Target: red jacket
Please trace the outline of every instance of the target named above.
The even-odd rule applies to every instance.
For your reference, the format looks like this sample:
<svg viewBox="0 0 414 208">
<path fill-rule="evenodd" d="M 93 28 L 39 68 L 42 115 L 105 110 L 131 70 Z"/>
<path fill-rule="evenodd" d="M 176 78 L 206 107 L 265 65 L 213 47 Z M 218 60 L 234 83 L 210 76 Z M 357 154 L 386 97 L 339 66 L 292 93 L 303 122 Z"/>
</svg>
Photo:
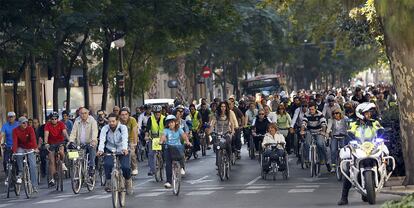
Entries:
<svg viewBox="0 0 414 208">
<path fill-rule="evenodd" d="M 13 142 L 12 151 L 15 153 L 19 147 L 25 149 L 37 149 L 37 147 L 36 136 L 33 128 L 29 126 L 27 128 L 23 129 L 20 127 L 13 129 Z"/>
</svg>

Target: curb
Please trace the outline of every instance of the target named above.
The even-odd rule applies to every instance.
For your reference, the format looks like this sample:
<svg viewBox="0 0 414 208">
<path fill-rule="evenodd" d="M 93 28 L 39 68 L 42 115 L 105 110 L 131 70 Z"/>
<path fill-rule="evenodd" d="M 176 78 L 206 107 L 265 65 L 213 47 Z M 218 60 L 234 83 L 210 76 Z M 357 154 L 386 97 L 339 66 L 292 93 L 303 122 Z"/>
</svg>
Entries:
<svg viewBox="0 0 414 208">
<path fill-rule="evenodd" d="M 410 193 L 402 192 L 393 191 L 389 190 L 381 190 L 380 193 L 394 195 L 403 196 L 407 196 L 413 193 L 414 193 L 414 191 Z"/>
</svg>

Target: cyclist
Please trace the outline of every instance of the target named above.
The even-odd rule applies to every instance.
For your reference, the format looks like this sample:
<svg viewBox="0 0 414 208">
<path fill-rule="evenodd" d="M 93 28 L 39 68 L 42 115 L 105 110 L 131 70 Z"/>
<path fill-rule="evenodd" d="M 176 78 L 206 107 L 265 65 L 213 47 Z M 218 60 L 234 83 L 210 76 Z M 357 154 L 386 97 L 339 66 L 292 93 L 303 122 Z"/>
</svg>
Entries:
<svg viewBox="0 0 414 208">
<path fill-rule="evenodd" d="M 131 195 L 133 191 L 132 188 L 132 181 L 131 174 L 130 159 L 128 149 L 128 131 L 127 127 L 119 122 L 119 118 L 117 114 L 111 113 L 108 117 L 108 124 L 103 127 L 99 140 L 100 140 L 98 150 L 98 157 L 104 153 L 112 153 L 113 149 L 118 154 L 122 153 L 119 159 L 123 175 L 125 179 L 127 195 Z M 111 174 L 113 166 L 113 158 L 110 156 L 104 156 L 104 166 L 105 170 L 106 184 L 105 191 L 111 192 L 111 184 L 110 182 L 111 178 Z"/>
<path fill-rule="evenodd" d="M 62 111 L 62 120 L 61 120 L 66 126 L 67 131 L 70 136 L 73 126 L 73 122 L 69 119 L 69 115 L 67 111 L 65 110 L 66 111 Z"/>
<path fill-rule="evenodd" d="M 372 119 L 372 115 L 371 111 L 376 108 L 375 104 L 366 102 L 361 104 L 357 106 L 356 110 L 358 118 L 358 120 L 350 124 L 350 129 L 348 130 L 348 134 L 353 140 L 357 139 L 362 140 L 369 140 L 382 133 L 383 128 L 377 120 Z M 349 191 L 352 186 L 351 182 L 346 179 L 343 182 L 341 198 L 337 205 L 344 205 L 348 204 L 348 195 Z M 350 152 L 343 149 L 345 151 L 341 151 L 341 158 L 350 158 Z M 384 151 L 385 154 L 389 154 L 388 149 L 384 146 L 385 150 Z M 365 196 L 361 196 L 363 201 L 367 201 L 367 198 Z"/>
<path fill-rule="evenodd" d="M 353 106 L 354 102 L 355 101 L 348 101 L 350 102 L 346 102 L 344 105 L 345 116 L 347 116 L 348 122 L 348 123 L 352 122 L 357 121 L 357 116 L 355 112 L 354 105 Z"/>
<path fill-rule="evenodd" d="M 189 128 L 185 120 L 183 119 L 184 115 L 184 106 L 180 105 L 178 105 L 175 109 L 176 122 L 177 122 L 180 127 L 187 135 L 188 137 L 189 133 Z"/>
<path fill-rule="evenodd" d="M 96 120 L 91 116 L 89 114 L 89 110 L 85 108 L 81 108 L 79 111 L 80 117 L 75 120 L 73 128 L 69 138 L 69 148 L 75 149 L 77 145 L 85 145 L 86 151 L 89 155 L 89 162 L 88 160 L 89 171 L 88 173 L 90 177 L 94 176 L 96 152 L 97 141 L 98 135 L 98 128 Z"/>
<path fill-rule="evenodd" d="M 304 151 L 305 149 L 305 155 L 309 155 L 309 147 L 313 137 L 314 136 L 316 137 L 316 142 L 319 161 L 321 165 L 325 164 L 326 159 L 325 142 L 324 138 L 322 136 L 326 129 L 326 120 L 321 112 L 316 109 L 316 105 L 313 101 L 309 105 L 309 109 L 307 113 L 305 113 L 301 129 L 301 135 L 302 135 L 305 136 Z M 309 162 L 309 158 L 305 158 L 305 162 Z M 305 129 L 307 132 L 306 137 L 305 135 Z M 312 133 L 317 133 L 313 136 Z"/>
<path fill-rule="evenodd" d="M 44 137 L 45 146 L 49 151 L 48 155 L 49 165 L 49 170 L 50 176 L 55 176 L 56 172 L 55 157 L 55 150 L 59 149 L 58 151 L 61 157 L 61 160 L 64 161 L 65 155 L 64 150 L 64 146 L 65 138 L 69 138 L 66 128 L 65 124 L 58 120 L 59 116 L 57 112 L 53 112 L 51 116 L 51 121 L 46 124 L 44 129 L 45 131 L 45 139 Z M 54 177 L 51 177 L 49 184 L 54 187 L 55 182 Z M 62 163 L 62 167 L 64 171 L 68 171 L 64 163 Z"/>
<path fill-rule="evenodd" d="M 237 124 L 235 130 L 235 134 L 232 140 L 233 151 L 237 151 L 237 159 L 240 159 L 240 152 L 242 143 L 241 142 L 241 134 L 242 128 L 241 128 L 245 122 L 244 119 L 244 115 L 240 109 L 236 107 L 235 106 L 235 102 L 234 97 L 231 97 L 229 100 L 229 107 L 231 112 L 233 112 L 237 120 Z"/>
<path fill-rule="evenodd" d="M 193 143 L 193 151 L 196 152 L 200 150 L 200 145 L 199 132 L 202 126 L 202 119 L 200 115 L 199 111 L 197 111 L 195 106 L 196 105 L 192 104 L 188 107 L 190 108 L 190 113 L 188 116 L 187 120 L 191 120 L 192 127 L 191 127 Z"/>
<path fill-rule="evenodd" d="M 331 171 L 333 174 L 336 170 L 336 166 L 341 164 L 336 164 L 339 149 L 338 148 L 338 143 L 341 148 L 346 145 L 345 136 L 347 135 L 347 131 L 348 127 L 347 118 L 343 115 L 341 109 L 337 108 L 333 110 L 333 118 L 328 120 L 327 130 L 327 134 L 332 136 L 331 137 L 330 147 L 331 153 L 331 161 L 332 167 Z M 336 136 L 344 137 L 343 141 L 338 141 L 337 137 Z"/>
<path fill-rule="evenodd" d="M 126 125 L 128 129 L 129 147 L 130 151 L 132 175 L 138 175 L 138 162 L 136 153 L 136 149 L 138 142 L 138 125 L 136 119 L 131 116 L 130 115 L 130 109 L 126 107 L 125 107 L 120 110 L 120 120 L 121 124 Z"/>
<path fill-rule="evenodd" d="M 113 113 L 119 116 L 120 108 L 121 107 L 115 106 L 114 105 L 112 112 Z"/>
<path fill-rule="evenodd" d="M 327 98 L 327 103 L 325 103 L 322 113 L 323 115 L 326 119 L 330 119 L 332 118 L 332 114 L 333 110 L 340 107 L 338 103 L 336 103 L 335 98 L 333 95 L 329 95 Z"/>
<path fill-rule="evenodd" d="M 284 144 L 285 146 L 286 142 L 284 136 L 277 131 L 277 125 L 273 123 L 272 123 L 268 125 L 268 133 L 265 134 L 262 144 L 262 148 L 265 148 L 267 145 L 272 144 L 279 144 L 283 146 L 278 146 L 278 147 L 275 152 L 272 152 L 272 150 L 265 150 L 263 153 L 263 157 L 266 158 L 271 158 L 268 160 L 264 160 L 265 162 L 263 165 L 264 171 L 267 172 L 269 171 L 270 164 L 272 160 L 276 160 L 280 168 L 280 170 L 282 170 L 286 167 L 281 167 L 279 158 L 281 157 L 285 157 Z"/>
<path fill-rule="evenodd" d="M 214 130 L 215 133 L 220 133 L 224 134 L 227 133 L 234 134 L 235 130 L 234 129 L 234 125 L 231 121 L 230 114 L 230 110 L 227 102 L 220 102 L 218 106 L 220 106 L 219 107 L 216 112 L 217 112 L 216 115 L 211 122 L 211 127 L 210 131 Z M 230 158 L 231 152 L 231 137 L 232 139 L 231 135 L 229 138 L 225 138 L 227 139 L 226 144 L 227 142 L 227 154 L 228 158 Z M 216 166 L 218 163 L 217 158 L 218 151 L 216 151 Z M 218 141 L 213 141 L 214 145 Z"/>
<path fill-rule="evenodd" d="M 181 140 L 184 140 L 187 145 L 191 146 L 187 136 L 176 121 L 176 117 L 172 115 L 168 115 L 165 120 L 167 128 L 164 129 L 163 134 L 160 139 L 160 143 L 166 143 L 167 145 L 164 154 L 165 162 L 166 166 L 165 167 L 167 180 L 165 184 L 164 183 L 165 188 L 171 188 L 172 178 L 172 158 L 171 152 L 172 154 L 171 148 L 175 148 L 179 150 L 181 160 L 180 161 L 181 165 L 185 164 L 184 163 L 184 156 L 183 154 L 184 148 L 181 143 Z M 183 168 L 181 168 L 181 174 L 185 176 L 185 172 Z"/>
<path fill-rule="evenodd" d="M 145 137 L 148 143 L 148 165 L 150 169 L 148 173 L 148 176 L 152 176 L 155 172 L 155 153 L 152 149 L 152 142 L 153 141 L 149 140 L 149 135 L 151 135 L 151 138 L 158 138 L 163 134 L 165 123 L 165 118 L 161 113 L 162 107 L 158 105 L 154 107 L 154 113 L 149 119 L 147 123 L 147 126 L 146 133 Z"/>
<path fill-rule="evenodd" d="M 297 154 L 298 156 L 299 148 L 299 138 L 301 138 L 300 130 L 302 125 L 305 114 L 307 112 L 308 108 L 308 103 L 307 101 L 303 101 L 302 103 L 301 101 L 301 106 L 295 110 L 294 114 L 292 118 L 291 127 L 289 130 L 292 136 L 293 135 L 294 135 L 293 144 L 294 150 Z M 296 131 L 296 135 L 295 137 L 295 133 Z"/>
<path fill-rule="evenodd" d="M 20 117 L 19 120 L 20 126 L 13 129 L 13 145 L 12 149 L 13 153 L 22 153 L 31 152 L 27 154 L 28 162 L 30 170 L 30 177 L 31 183 L 33 187 L 33 190 L 36 194 L 38 191 L 37 175 L 36 166 L 36 157 L 34 151 L 38 152 L 38 148 L 37 144 L 36 137 L 34 130 L 31 126 L 28 126 L 28 119 L 25 117 Z M 16 181 L 19 185 L 22 181 L 21 177 L 23 170 L 23 155 L 17 155 L 16 157 L 18 169 L 17 179 Z"/>
<path fill-rule="evenodd" d="M 201 102 L 201 107 L 199 111 L 199 113 L 201 116 L 202 125 L 201 127 L 206 134 L 205 137 L 208 138 L 209 138 L 208 131 L 210 119 L 210 116 L 211 112 L 209 108 L 208 110 L 208 106 L 207 103 L 204 98 L 202 104 Z M 206 140 L 207 144 L 207 149 L 211 149 L 210 148 L 208 145 L 208 139 Z"/>
<path fill-rule="evenodd" d="M 272 112 L 269 106 L 265 105 L 264 108 L 264 109 L 266 116 L 270 123 L 277 123 L 277 114 L 274 112 Z"/>
<path fill-rule="evenodd" d="M 261 137 L 256 136 L 259 134 L 261 135 L 265 135 L 269 126 L 270 122 L 267 118 L 264 110 L 262 109 L 261 109 L 258 111 L 258 115 L 254 120 L 252 124 L 253 128 L 253 134 L 252 132 L 254 139 L 254 143 L 256 151 L 259 151 L 260 147 L 260 143 L 261 144 L 263 140 L 263 136 Z"/>
<path fill-rule="evenodd" d="M 244 135 L 245 143 L 248 143 L 249 139 L 251 135 L 251 129 L 250 129 L 246 127 L 251 126 L 254 120 L 258 114 L 258 111 L 254 102 L 250 102 L 249 107 L 245 114 L 245 122 L 244 124 L 245 128 Z M 249 146 L 250 148 L 250 144 L 248 144 Z"/>
<path fill-rule="evenodd" d="M 147 105 L 144 105 L 143 107 L 144 111 L 139 116 L 137 122 L 138 120 L 139 138 L 140 141 L 143 147 L 144 146 L 146 145 L 145 135 L 147 127 L 147 125 L 148 121 L 152 114 L 151 111 L 151 107 Z"/>
<path fill-rule="evenodd" d="M 276 123 L 280 133 L 284 136 L 287 141 L 286 148 L 287 152 L 289 153 L 291 152 L 292 142 L 293 142 L 290 136 L 289 138 L 288 135 L 289 129 L 291 125 L 291 119 L 290 115 L 286 112 L 285 106 L 282 104 L 280 104 L 277 108 L 277 121 Z"/>
<path fill-rule="evenodd" d="M 16 121 L 16 114 L 13 112 L 8 112 L 7 115 L 7 119 L 8 121 L 2 126 L 1 131 L 1 145 L 3 149 L 3 167 L 5 172 L 7 171 L 6 168 L 7 163 L 11 157 L 12 151 L 11 149 L 13 145 L 13 129 L 14 129 L 20 125 L 18 121 Z"/>
</svg>

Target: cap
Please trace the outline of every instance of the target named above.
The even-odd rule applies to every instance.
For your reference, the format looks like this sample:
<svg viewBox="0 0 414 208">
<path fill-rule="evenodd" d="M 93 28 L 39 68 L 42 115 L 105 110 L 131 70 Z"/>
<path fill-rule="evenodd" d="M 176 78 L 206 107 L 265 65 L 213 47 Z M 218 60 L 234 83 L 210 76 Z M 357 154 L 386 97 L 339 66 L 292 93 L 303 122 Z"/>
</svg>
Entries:
<svg viewBox="0 0 414 208">
<path fill-rule="evenodd" d="M 23 116 L 18 119 L 19 123 L 29 122 L 27 121 L 29 120 L 25 117 Z"/>
<path fill-rule="evenodd" d="M 7 115 L 9 117 L 16 116 L 15 112 L 8 112 Z"/>
</svg>

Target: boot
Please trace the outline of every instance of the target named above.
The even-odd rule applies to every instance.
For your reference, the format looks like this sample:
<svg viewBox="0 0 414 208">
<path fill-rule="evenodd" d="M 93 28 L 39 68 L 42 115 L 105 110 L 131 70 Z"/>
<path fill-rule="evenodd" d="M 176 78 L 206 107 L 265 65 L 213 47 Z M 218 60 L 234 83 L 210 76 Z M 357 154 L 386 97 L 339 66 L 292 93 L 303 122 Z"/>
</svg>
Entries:
<svg viewBox="0 0 414 208">
<path fill-rule="evenodd" d="M 126 189 L 127 195 L 132 195 L 133 193 L 133 191 L 132 178 L 130 179 L 125 181 L 126 183 Z"/>
<path fill-rule="evenodd" d="M 112 191 L 111 182 L 111 180 L 106 180 L 105 185 L 105 191 L 109 193 Z"/>
<path fill-rule="evenodd" d="M 340 206 L 343 205 L 347 205 L 348 203 L 348 195 L 349 191 L 352 186 L 350 182 L 349 181 L 345 179 L 344 183 L 343 183 L 341 199 L 340 200 L 337 204 Z"/>
</svg>

